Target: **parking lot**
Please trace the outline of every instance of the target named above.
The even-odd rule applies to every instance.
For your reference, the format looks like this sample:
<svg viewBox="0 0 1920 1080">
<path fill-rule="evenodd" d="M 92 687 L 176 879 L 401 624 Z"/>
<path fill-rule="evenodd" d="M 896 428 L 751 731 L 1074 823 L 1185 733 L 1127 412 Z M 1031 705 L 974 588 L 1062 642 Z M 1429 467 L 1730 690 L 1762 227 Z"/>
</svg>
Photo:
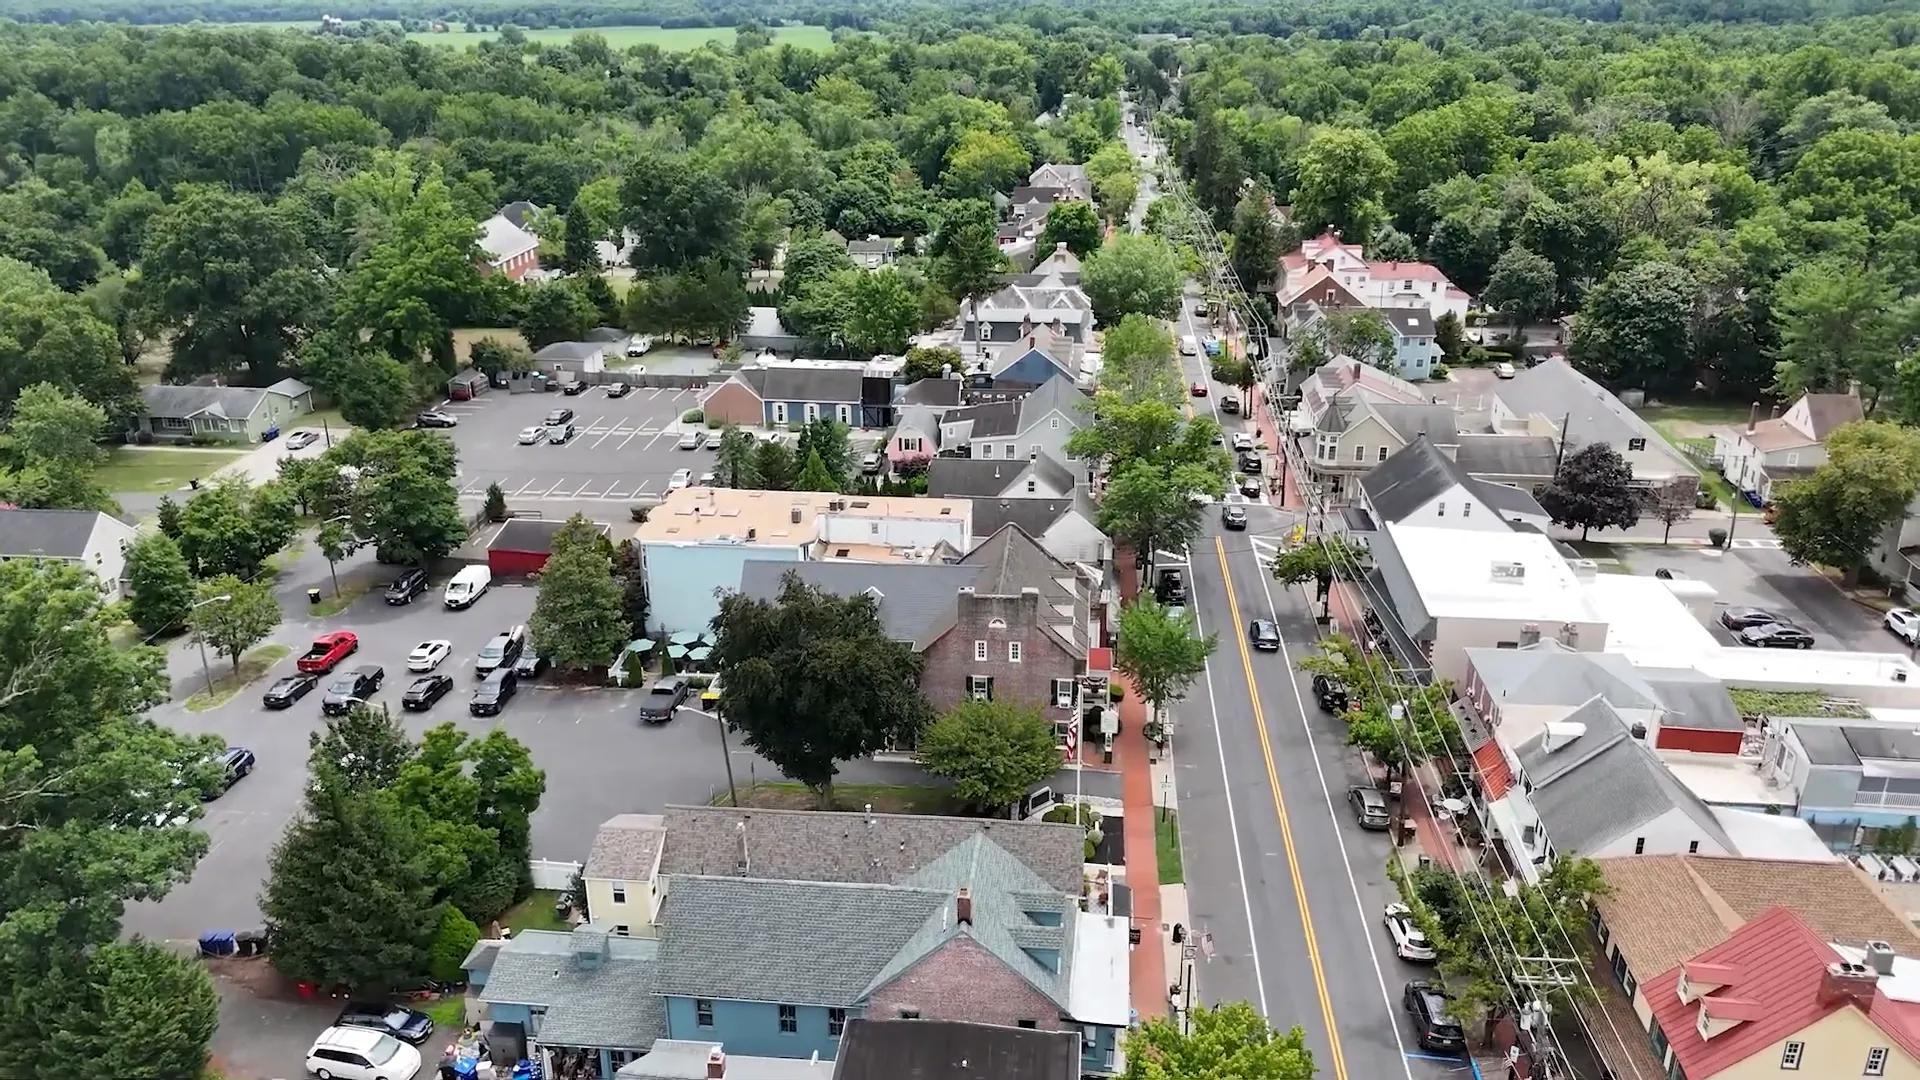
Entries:
<svg viewBox="0 0 1920 1080">
<path fill-rule="evenodd" d="M 1827 579 L 1803 567 L 1795 567 L 1778 547 L 1740 547 L 1724 552 L 1694 547 L 1660 547 L 1652 545 L 1622 545 L 1623 559 L 1633 573 L 1650 574 L 1664 568 L 1707 583 L 1717 591 L 1716 610 L 1728 607 L 1760 607 L 1777 613 L 1813 633 L 1816 648 L 1890 652 L 1903 650 L 1902 643 L 1881 626 L 1877 615 L 1846 597 Z M 1736 644 L 1733 634 L 1715 621 L 1708 624 L 1718 640 L 1726 644 Z"/>
<path fill-rule="evenodd" d="M 696 390 L 636 389 L 621 398 L 609 398 L 604 387 L 592 387 L 580 394 L 492 392 L 473 401 L 450 403 L 443 408 L 458 417 L 459 426 L 446 432 L 460 449 L 459 482 L 462 496 L 479 499 L 490 484 L 499 484 L 510 499 L 598 500 L 623 501 L 663 494 L 674 470 L 690 468 L 695 476 L 712 469 L 713 450 L 679 451 L 675 445 L 688 426 L 680 422 L 683 414 L 699 404 Z M 549 411 L 563 408 L 573 410 L 576 435 L 566 443 L 519 444 L 521 430 L 542 425 Z"/>
</svg>

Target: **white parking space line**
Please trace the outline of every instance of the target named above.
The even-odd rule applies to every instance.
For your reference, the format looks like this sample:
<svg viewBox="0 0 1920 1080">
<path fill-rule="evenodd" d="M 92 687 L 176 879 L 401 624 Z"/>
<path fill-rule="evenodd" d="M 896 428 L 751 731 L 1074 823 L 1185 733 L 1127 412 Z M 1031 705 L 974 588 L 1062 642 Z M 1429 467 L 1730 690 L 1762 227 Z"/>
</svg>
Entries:
<svg viewBox="0 0 1920 1080">
<path fill-rule="evenodd" d="M 541 497 L 552 497 L 554 494 L 565 482 L 563 478 L 556 482 L 548 489 L 542 493 Z"/>
<path fill-rule="evenodd" d="M 657 400 L 662 394 L 668 392 L 663 388 L 657 389 L 650 395 L 649 400 Z"/>
<path fill-rule="evenodd" d="M 626 435 L 621 441 L 616 449 L 624 449 L 634 438 L 646 433 L 644 428 L 638 428 Z"/>
<path fill-rule="evenodd" d="M 653 439 L 648 444 L 646 449 L 650 450 L 662 439 L 672 439 L 676 441 L 678 437 L 672 433 L 664 432 L 655 435 Z"/>
<path fill-rule="evenodd" d="M 537 481 L 537 480 L 530 480 L 514 491 L 511 494 L 517 497 L 527 492 Z"/>
<path fill-rule="evenodd" d="M 611 487 L 600 497 L 610 500 L 620 500 L 630 498 L 630 493 L 614 491 Z"/>
<path fill-rule="evenodd" d="M 578 490 L 574 491 L 570 498 L 599 498 L 604 492 L 597 494 L 587 494 L 587 489 L 593 486 L 593 482 L 586 482 Z"/>
</svg>

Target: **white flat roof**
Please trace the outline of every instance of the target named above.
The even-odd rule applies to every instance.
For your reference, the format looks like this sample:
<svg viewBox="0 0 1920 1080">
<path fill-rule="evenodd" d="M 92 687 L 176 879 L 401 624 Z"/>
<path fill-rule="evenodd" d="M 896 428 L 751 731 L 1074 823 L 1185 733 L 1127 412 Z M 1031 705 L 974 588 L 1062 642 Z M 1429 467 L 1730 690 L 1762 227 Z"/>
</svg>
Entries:
<svg viewBox="0 0 1920 1080">
<path fill-rule="evenodd" d="M 1844 688 L 1871 685 L 1894 685 L 1901 682 L 1897 675 L 1904 673 L 1906 684 L 1920 686 L 1920 667 L 1902 654 L 1830 650 L 1791 650 L 1729 647 L 1701 654 L 1693 663 L 1700 671 L 1736 687 L 1764 688 L 1768 684 L 1781 684 L 1816 689 L 1829 689 L 1844 696 Z"/>
<path fill-rule="evenodd" d="M 1814 832 L 1810 823 L 1792 814 L 1776 814 L 1723 807 L 1710 807 L 1742 857 L 1815 862 L 1834 862 L 1839 858 Z"/>
<path fill-rule="evenodd" d="M 1116 1027 L 1127 1027 L 1131 1024 L 1128 922 L 1123 918 L 1075 911 L 1076 924 L 1068 983 L 1068 1011 L 1074 1021 Z"/>
<path fill-rule="evenodd" d="M 1718 806 L 1764 806 L 1792 800 L 1792 790 L 1768 787 L 1754 767 L 1760 759 L 1734 755 L 1661 751 L 1658 755 L 1671 773 L 1704 802 Z"/>
<path fill-rule="evenodd" d="M 1723 647 L 1693 615 L 1665 582 L 1657 578 L 1601 573 L 1585 583 L 1589 601 L 1607 627 L 1605 651 L 1627 654 L 1637 665 L 1670 667 L 1689 666 L 1697 655 Z"/>
<path fill-rule="evenodd" d="M 1538 533 L 1478 531 L 1388 523 L 1383 527 L 1396 548 L 1429 617 L 1513 619 L 1591 623 L 1603 621 L 1592 605 L 1581 580 L 1547 537 Z"/>
</svg>

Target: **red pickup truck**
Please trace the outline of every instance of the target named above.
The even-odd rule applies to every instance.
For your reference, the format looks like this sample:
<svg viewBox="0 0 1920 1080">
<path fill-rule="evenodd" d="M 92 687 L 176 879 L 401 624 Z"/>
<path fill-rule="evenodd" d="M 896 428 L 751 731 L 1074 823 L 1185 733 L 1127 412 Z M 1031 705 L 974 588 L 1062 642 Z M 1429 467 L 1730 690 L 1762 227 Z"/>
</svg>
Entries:
<svg viewBox="0 0 1920 1080">
<path fill-rule="evenodd" d="M 329 672 L 337 665 L 357 650 L 358 642 L 357 635 L 350 631 L 335 631 L 318 636 L 305 654 L 297 660 L 297 669 L 304 673 L 320 674 Z"/>
</svg>

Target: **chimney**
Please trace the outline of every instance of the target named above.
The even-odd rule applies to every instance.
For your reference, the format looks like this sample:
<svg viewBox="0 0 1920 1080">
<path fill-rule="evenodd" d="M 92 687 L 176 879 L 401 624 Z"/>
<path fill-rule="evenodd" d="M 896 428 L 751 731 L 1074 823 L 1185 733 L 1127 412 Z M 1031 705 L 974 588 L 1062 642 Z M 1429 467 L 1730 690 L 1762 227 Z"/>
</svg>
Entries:
<svg viewBox="0 0 1920 1080">
<path fill-rule="evenodd" d="M 791 524 L 797 525 L 802 522 L 803 514 L 803 508 L 800 506 L 793 506 L 790 511 L 790 520 Z"/>
<path fill-rule="evenodd" d="M 1538 624 L 1531 623 L 1522 625 L 1520 636 L 1520 647 L 1525 647 L 1538 644 L 1541 638 L 1541 632 Z"/>
<path fill-rule="evenodd" d="M 1839 961 L 1827 965 L 1818 994 L 1818 1000 L 1823 1007 L 1851 999 L 1863 1009 L 1871 1006 L 1879 973 L 1866 964 L 1846 961 Z"/>
<path fill-rule="evenodd" d="M 726 1056 L 721 1047 L 716 1046 L 710 1049 L 706 1064 L 706 1075 L 709 1080 L 722 1080 L 726 1073 Z"/>
<path fill-rule="evenodd" d="M 1891 977 L 1894 973 L 1894 951 L 1889 942 L 1878 940 L 1874 940 L 1866 942 L 1865 963 L 1879 976 Z"/>
<path fill-rule="evenodd" d="M 972 899 L 967 888 L 963 887 L 958 890 L 955 909 L 957 924 L 972 925 Z"/>
<path fill-rule="evenodd" d="M 1749 420 L 1745 431 L 1750 434 L 1756 431 L 1759 402 L 1756 401 L 1750 404 Z"/>
<path fill-rule="evenodd" d="M 1065 254 L 1067 250 L 1067 244 L 1064 242 L 1057 242 L 1056 245 L 1055 254 Z"/>
<path fill-rule="evenodd" d="M 1769 419 L 1777 419 L 1780 413 L 1780 406 L 1776 403 L 1771 407 Z"/>
</svg>

